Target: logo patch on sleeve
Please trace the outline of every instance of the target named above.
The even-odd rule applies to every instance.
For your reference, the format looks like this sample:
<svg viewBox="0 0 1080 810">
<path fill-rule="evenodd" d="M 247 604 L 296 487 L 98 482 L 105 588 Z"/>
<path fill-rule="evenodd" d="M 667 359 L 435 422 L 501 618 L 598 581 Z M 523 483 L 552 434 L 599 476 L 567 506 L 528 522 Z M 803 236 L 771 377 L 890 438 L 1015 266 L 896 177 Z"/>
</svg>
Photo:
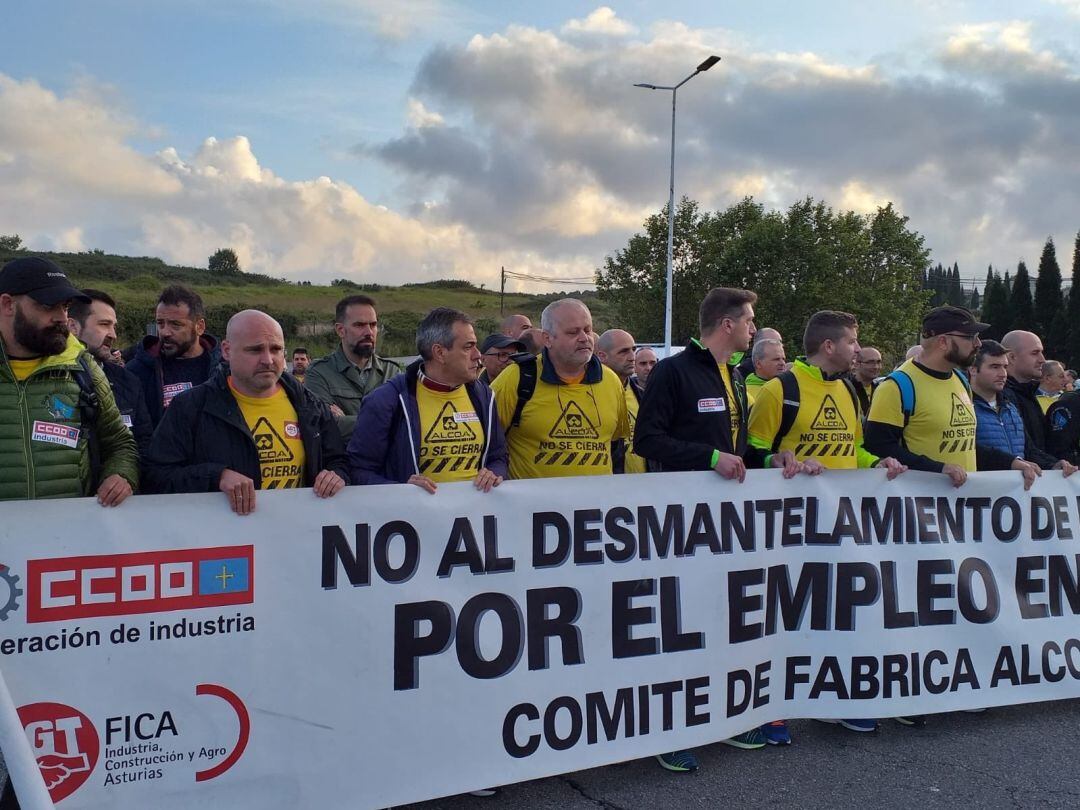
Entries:
<svg viewBox="0 0 1080 810">
<path fill-rule="evenodd" d="M 70 426 L 36 420 L 33 424 L 31 439 L 35 441 L 62 445 L 73 449 L 77 447 L 80 433 L 79 429 Z"/>
</svg>

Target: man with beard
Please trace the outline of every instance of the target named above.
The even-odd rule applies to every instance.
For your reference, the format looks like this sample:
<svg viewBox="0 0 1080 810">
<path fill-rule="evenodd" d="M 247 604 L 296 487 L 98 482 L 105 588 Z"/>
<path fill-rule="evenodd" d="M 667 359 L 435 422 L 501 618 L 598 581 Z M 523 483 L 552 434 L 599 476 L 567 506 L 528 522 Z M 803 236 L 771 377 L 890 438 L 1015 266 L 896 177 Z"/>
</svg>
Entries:
<svg viewBox="0 0 1080 810">
<path fill-rule="evenodd" d="M 105 375 L 76 338 L 70 335 L 67 323 L 69 301 L 85 299 L 56 264 L 40 257 L 25 257 L 9 262 L 0 272 L 0 467 L 5 471 L 0 486 L 0 500 L 95 496 L 103 506 L 116 506 L 132 494 L 139 482 L 136 442 L 122 421 Z"/>
<path fill-rule="evenodd" d="M 84 289 L 83 294 L 88 300 L 76 299 L 71 302 L 68 309 L 68 325 L 70 332 L 85 345 L 87 350 L 99 364 L 108 380 L 124 424 L 132 431 L 139 449 L 140 458 L 144 458 L 148 449 L 153 430 L 139 379 L 114 360 L 113 348 L 116 340 L 117 318 L 114 299 L 102 290 Z"/>
<path fill-rule="evenodd" d="M 872 400 L 865 430 L 865 449 L 880 457 L 892 457 L 913 470 L 944 473 L 957 488 L 966 481 L 967 473 L 976 470 L 976 415 L 965 370 L 971 366 L 981 343 L 979 334 L 990 326 L 977 322 L 971 312 L 961 307 L 947 305 L 933 309 L 923 320 L 920 358 L 907 360 L 879 385 Z"/>
<path fill-rule="evenodd" d="M 335 330 L 340 340 L 340 347 L 330 355 L 312 363 L 305 378 L 306 387 L 329 406 L 337 420 L 340 431 L 347 440 L 351 436 L 363 398 L 377 387 L 401 373 L 403 369 L 397 362 L 375 355 L 378 333 L 378 322 L 375 301 L 367 295 L 354 295 L 341 299 L 337 304 L 335 314 Z"/>
<path fill-rule="evenodd" d="M 157 335 L 145 337 L 127 367 L 141 382 L 146 403 L 152 422 L 156 427 L 175 396 L 206 381 L 221 362 L 220 347 L 216 338 L 205 333 L 205 309 L 202 299 L 196 292 L 182 285 L 173 285 L 164 289 L 159 296 L 155 312 Z"/>
<path fill-rule="evenodd" d="M 230 319 L 222 348 L 225 364 L 207 382 L 175 398 L 154 435 L 147 463 L 148 490 L 159 492 L 224 492 L 234 513 L 245 516 L 255 510 L 257 490 L 311 487 L 318 498 L 332 497 L 348 483 L 343 441 L 327 406 L 312 395 L 290 375 L 285 375 L 285 343 L 279 322 L 257 310 L 243 310 Z"/>
<path fill-rule="evenodd" d="M 305 377 L 311 361 L 310 356 L 307 349 L 302 347 L 295 347 L 292 353 L 292 375 L 303 385 Z"/>
</svg>

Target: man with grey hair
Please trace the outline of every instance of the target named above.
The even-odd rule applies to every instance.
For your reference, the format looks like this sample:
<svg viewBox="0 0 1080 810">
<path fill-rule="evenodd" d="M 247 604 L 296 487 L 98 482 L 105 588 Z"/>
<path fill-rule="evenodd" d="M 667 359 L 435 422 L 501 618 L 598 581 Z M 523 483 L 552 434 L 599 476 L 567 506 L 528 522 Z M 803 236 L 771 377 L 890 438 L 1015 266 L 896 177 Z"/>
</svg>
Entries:
<svg viewBox="0 0 1080 810">
<path fill-rule="evenodd" d="M 231 510 L 242 516 L 255 511 L 257 490 L 311 487 L 319 498 L 335 496 L 348 482 L 343 442 L 330 409 L 290 375 L 285 375 L 285 343 L 279 322 L 258 310 L 243 310 L 229 320 L 221 355 L 226 362 L 204 383 L 175 396 L 155 432 L 146 463 L 149 491 L 166 493 L 222 491 L 228 498 Z"/>
<path fill-rule="evenodd" d="M 507 434 L 511 477 L 516 479 L 613 474 L 611 442 L 629 437 L 628 417 L 623 387 L 618 375 L 593 355 L 592 314 L 580 300 L 565 297 L 547 306 L 540 317 L 545 346 L 539 357 L 524 357 L 504 371 L 492 384 L 500 420 Z"/>
<path fill-rule="evenodd" d="M 746 391 L 749 404 L 753 405 L 759 390 L 767 381 L 773 379 L 786 369 L 786 358 L 783 343 L 779 339 L 771 338 L 764 339 L 755 339 L 751 353 L 754 371 L 745 378 Z"/>
<path fill-rule="evenodd" d="M 737 352 L 733 357 L 736 361 L 738 370 L 743 376 L 745 380 L 755 370 L 753 363 L 752 349 L 758 342 L 768 340 L 776 340 L 782 342 L 782 335 L 777 329 L 769 327 L 762 327 L 753 335 L 751 347 L 750 351 L 742 352 Z"/>
<path fill-rule="evenodd" d="M 462 311 L 442 306 L 429 312 L 418 326 L 416 341 L 419 358 L 406 367 L 405 371 L 366 396 L 347 450 L 350 474 L 354 484 L 410 483 L 434 495 L 440 483 L 472 481 L 476 488 L 488 493 L 508 476 L 506 444 L 490 389 L 478 380 L 482 361 L 472 321 Z"/>
<path fill-rule="evenodd" d="M 1067 381 L 1065 368 L 1059 361 L 1047 360 L 1043 365 L 1038 389 L 1036 395 L 1039 404 L 1045 414 L 1049 408 L 1061 395 L 1066 388 Z"/>
</svg>

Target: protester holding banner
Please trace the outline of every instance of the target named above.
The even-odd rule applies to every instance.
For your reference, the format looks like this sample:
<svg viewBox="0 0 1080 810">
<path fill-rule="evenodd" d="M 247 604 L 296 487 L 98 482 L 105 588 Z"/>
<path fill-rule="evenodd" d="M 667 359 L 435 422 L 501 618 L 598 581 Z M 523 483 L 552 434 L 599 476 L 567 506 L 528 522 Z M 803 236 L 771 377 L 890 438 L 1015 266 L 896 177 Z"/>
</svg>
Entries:
<svg viewBox="0 0 1080 810">
<path fill-rule="evenodd" d="M 879 467 L 887 469 L 890 480 L 908 469 L 894 458 L 880 459 L 863 448 L 861 405 L 852 381 L 847 376 L 859 350 L 856 317 L 848 313 L 820 310 L 807 323 L 803 339 L 806 356 L 795 360 L 793 368 L 766 382 L 760 389 L 750 415 L 748 428 L 750 445 L 769 453 L 790 449 L 811 473 L 824 469 L 860 469 Z M 785 721 L 780 720 L 761 728 L 769 744 L 791 744 L 791 738 Z M 874 719 L 842 719 L 836 722 L 854 732 L 874 732 L 878 725 Z"/>
<path fill-rule="evenodd" d="M 331 497 L 345 487 L 348 477 L 343 442 L 329 409 L 290 375 L 284 375 L 285 345 L 281 327 L 273 318 L 256 310 L 244 310 L 231 317 L 222 350 L 229 369 L 219 369 L 209 381 L 175 398 L 154 434 L 147 465 L 150 490 L 165 493 L 223 491 L 228 497 L 231 510 L 242 516 L 255 510 L 257 489 L 313 487 L 317 497 Z"/>
<path fill-rule="evenodd" d="M 35 256 L 11 260 L 0 272 L 0 466 L 5 471 L 0 486 L 0 500 L 77 497 L 95 494 L 102 505 L 115 507 L 131 495 L 139 482 L 136 442 L 124 424 L 104 373 L 78 339 L 71 335 L 67 323 L 69 301 L 86 299 L 55 263 Z"/>
<path fill-rule="evenodd" d="M 516 479 L 613 474 L 611 442 L 629 436 L 628 417 L 623 387 L 616 373 L 603 365 L 593 354 L 592 317 L 587 307 L 577 299 L 565 298 L 548 305 L 542 313 L 541 321 L 546 347 L 538 357 L 523 357 L 501 373 L 492 385 L 500 420 L 506 433 L 510 457 L 510 475 Z"/>
<path fill-rule="evenodd" d="M 460 310 L 442 307 L 431 310 L 418 327 L 416 341 L 419 358 L 398 375 L 366 396 L 347 450 L 351 479 L 356 484 L 411 483 L 433 494 L 441 482 L 473 481 L 477 489 L 488 492 L 508 475 L 506 444 L 490 389 L 478 380 L 480 357 L 472 321 Z"/>
</svg>

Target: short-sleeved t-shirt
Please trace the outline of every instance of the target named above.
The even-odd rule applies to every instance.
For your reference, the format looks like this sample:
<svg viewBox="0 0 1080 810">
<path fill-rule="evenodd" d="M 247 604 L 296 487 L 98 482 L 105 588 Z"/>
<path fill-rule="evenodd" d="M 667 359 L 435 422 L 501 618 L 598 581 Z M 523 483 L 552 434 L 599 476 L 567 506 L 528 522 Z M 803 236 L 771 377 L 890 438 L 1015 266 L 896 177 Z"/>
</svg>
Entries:
<svg viewBox="0 0 1080 810">
<path fill-rule="evenodd" d="M 625 395 L 621 381 L 613 370 L 600 365 L 600 377 L 596 382 L 556 383 L 546 381 L 541 366 L 533 395 L 525 405 L 519 426 L 510 427 L 517 403 L 517 391 L 521 368 L 514 364 L 507 367 L 492 384 L 499 418 L 507 432 L 510 476 L 515 479 L 613 474 L 610 442 L 631 436 Z"/>
<path fill-rule="evenodd" d="M 645 459 L 633 452 L 632 443 L 629 439 L 633 434 L 639 408 L 638 397 L 629 383 L 624 388 L 625 399 L 627 410 L 629 429 L 623 469 L 626 474 L 646 473 L 647 468 Z"/>
<path fill-rule="evenodd" d="M 229 377 L 229 386 L 255 442 L 259 458 L 261 484 L 259 488 L 265 490 L 274 489 L 297 488 L 302 486 L 305 455 L 297 414 L 284 389 L 279 387 L 278 391 L 269 397 L 259 398 L 246 396 L 236 390 Z"/>
<path fill-rule="evenodd" d="M 903 428 L 904 445 L 912 452 L 945 464 L 956 464 L 968 471 L 976 471 L 976 416 L 968 387 L 952 372 L 935 372 L 909 359 L 899 369 L 912 379 L 915 394 L 914 411 L 905 427 L 900 390 L 894 379 L 886 379 L 876 388 L 867 420 Z"/>
<path fill-rule="evenodd" d="M 464 385 L 448 392 L 435 391 L 420 383 L 416 387 L 420 427 L 419 471 L 436 482 L 470 481 L 474 479 L 479 471 L 484 442 L 483 426 Z"/>
</svg>

